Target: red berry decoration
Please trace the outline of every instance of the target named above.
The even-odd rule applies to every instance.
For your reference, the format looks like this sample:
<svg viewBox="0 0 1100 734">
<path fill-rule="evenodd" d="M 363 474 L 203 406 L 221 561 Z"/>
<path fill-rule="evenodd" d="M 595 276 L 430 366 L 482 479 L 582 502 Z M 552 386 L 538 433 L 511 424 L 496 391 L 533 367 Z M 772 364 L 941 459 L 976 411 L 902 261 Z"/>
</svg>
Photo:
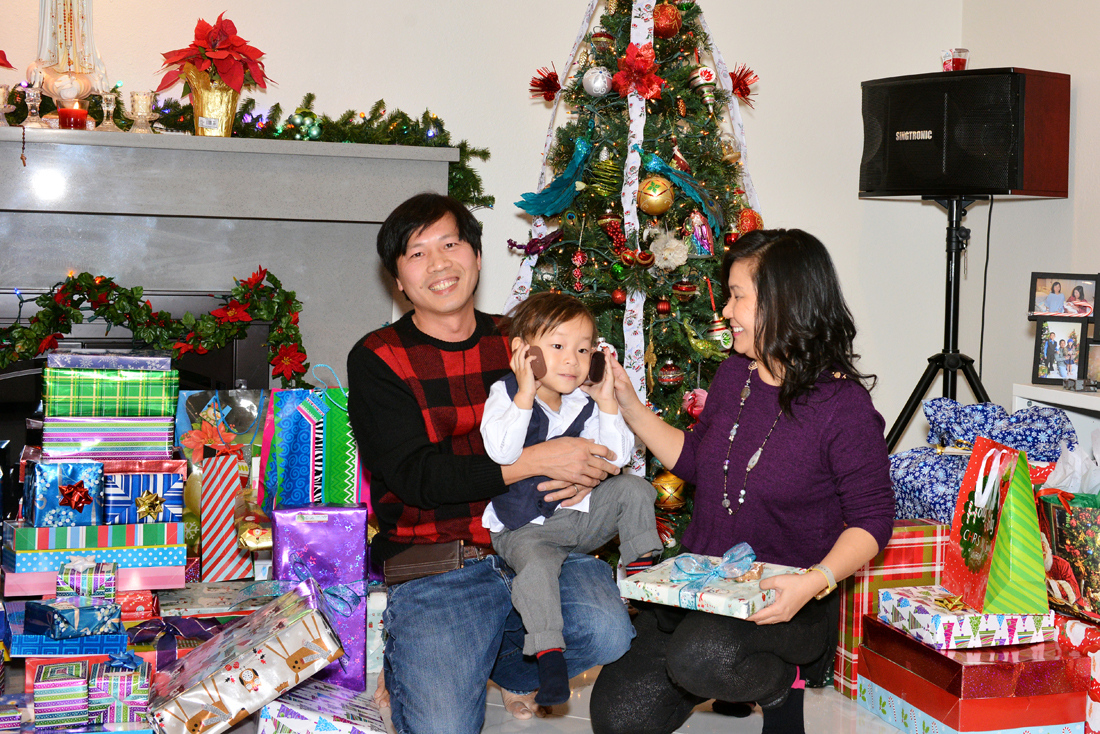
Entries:
<svg viewBox="0 0 1100 734">
<path fill-rule="evenodd" d="M 575 266 L 580 267 L 584 265 L 587 261 L 587 255 L 583 251 L 577 250 L 572 256 L 572 261 Z"/>
<path fill-rule="evenodd" d="M 615 254 L 619 254 L 626 249 L 627 240 L 623 228 L 623 217 L 616 213 L 608 211 L 597 220 L 598 224 L 612 241 L 612 249 Z"/>
<path fill-rule="evenodd" d="M 653 8 L 653 31 L 656 38 L 667 39 L 677 36 L 682 26 L 682 19 L 680 11 L 673 3 L 662 3 Z"/>
<path fill-rule="evenodd" d="M 617 305 L 624 305 L 627 299 L 627 295 L 625 291 L 621 289 L 617 288 L 612 291 L 611 296 L 612 302 Z"/>
<path fill-rule="evenodd" d="M 759 213 L 750 208 L 745 208 L 741 210 L 738 219 L 738 229 L 741 234 L 763 228 L 763 219 Z"/>
<path fill-rule="evenodd" d="M 666 315 L 670 314 L 672 309 L 671 304 L 667 299 L 662 298 L 657 301 L 656 306 L 656 312 L 661 315 Z"/>
</svg>

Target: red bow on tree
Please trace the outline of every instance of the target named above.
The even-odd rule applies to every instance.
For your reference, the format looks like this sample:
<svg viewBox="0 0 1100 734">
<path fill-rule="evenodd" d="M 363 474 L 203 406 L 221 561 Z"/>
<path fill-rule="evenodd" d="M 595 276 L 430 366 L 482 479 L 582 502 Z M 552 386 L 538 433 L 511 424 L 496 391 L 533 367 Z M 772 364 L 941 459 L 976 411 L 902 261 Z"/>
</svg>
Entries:
<svg viewBox="0 0 1100 734">
<path fill-rule="evenodd" d="M 630 43 L 624 56 L 618 60 L 619 72 L 614 75 L 612 81 L 614 89 L 624 98 L 633 90 L 646 99 L 660 99 L 661 89 L 667 82 L 652 72 L 657 68 L 655 61 L 655 54 L 652 43 L 647 43 L 639 48 L 636 44 Z"/>
<path fill-rule="evenodd" d="M 735 71 L 730 73 L 732 88 L 732 94 L 741 99 L 751 108 L 753 108 L 753 102 L 751 98 L 753 91 L 749 88 L 759 80 L 758 75 L 745 65 L 741 63 Z"/>
<path fill-rule="evenodd" d="M 84 482 L 81 480 L 72 485 L 60 485 L 59 490 L 62 497 L 59 502 L 59 506 L 68 506 L 77 512 L 82 512 L 83 508 L 92 502 L 88 488 L 85 487 Z"/>
</svg>

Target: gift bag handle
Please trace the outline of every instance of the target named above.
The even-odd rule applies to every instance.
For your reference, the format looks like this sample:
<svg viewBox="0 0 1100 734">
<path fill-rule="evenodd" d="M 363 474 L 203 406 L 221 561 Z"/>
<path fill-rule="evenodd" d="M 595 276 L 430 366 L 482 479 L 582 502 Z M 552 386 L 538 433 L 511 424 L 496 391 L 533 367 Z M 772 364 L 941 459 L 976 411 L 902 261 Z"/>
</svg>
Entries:
<svg viewBox="0 0 1100 734">
<path fill-rule="evenodd" d="M 998 450 L 991 450 L 986 453 L 981 462 L 977 479 L 974 503 L 978 508 L 988 508 L 994 494 L 1000 494 L 994 490 L 999 490 L 1000 480 L 1001 458 L 1008 452 L 1003 449 Z M 992 457 L 994 457 L 989 474 L 985 474 L 986 462 Z"/>
<path fill-rule="evenodd" d="M 249 443 L 255 443 L 255 439 L 260 429 L 259 422 L 260 416 L 264 415 L 264 406 L 269 390 L 260 390 L 261 394 L 256 416 L 251 424 L 246 428 L 239 432 L 234 430 L 227 422 L 224 414 L 218 411 L 219 418 L 218 423 L 219 428 L 224 427 L 227 433 L 239 436 L 246 434 L 250 431 L 253 431 L 253 435 Z M 216 394 L 214 399 L 217 400 Z"/>
<path fill-rule="evenodd" d="M 329 403 L 344 412 L 347 413 L 347 407 L 341 405 L 332 399 L 327 393 L 328 383 L 323 380 L 317 373 L 318 368 L 323 368 L 329 371 L 336 383 L 337 387 L 347 402 L 348 390 L 344 389 L 338 376 L 331 366 L 322 363 L 311 367 L 311 373 L 316 380 L 323 386 L 317 389 L 323 393 Z"/>
</svg>

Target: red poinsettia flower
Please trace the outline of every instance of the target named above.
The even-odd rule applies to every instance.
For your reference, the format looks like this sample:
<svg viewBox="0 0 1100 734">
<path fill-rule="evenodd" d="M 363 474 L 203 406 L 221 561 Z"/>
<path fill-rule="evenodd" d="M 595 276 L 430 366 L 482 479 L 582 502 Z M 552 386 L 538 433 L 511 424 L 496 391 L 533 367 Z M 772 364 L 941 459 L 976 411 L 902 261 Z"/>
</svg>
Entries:
<svg viewBox="0 0 1100 734">
<path fill-rule="evenodd" d="M 184 65 L 190 63 L 200 71 L 208 73 L 212 81 L 221 81 L 239 93 L 245 87 L 258 86 L 265 89 L 267 78 L 261 58 L 264 54 L 239 36 L 234 23 L 224 17 L 222 12 L 213 26 L 201 18 L 196 24 L 194 41 L 186 48 L 164 53 L 165 67 L 171 69 L 165 74 L 157 91 L 161 92 L 169 88 L 179 80 Z"/>
<path fill-rule="evenodd" d="M 249 278 L 241 282 L 241 285 L 250 289 L 254 289 L 261 285 L 267 274 L 268 270 L 258 265 L 258 270 L 252 274 Z"/>
<path fill-rule="evenodd" d="M 55 303 L 62 306 L 71 306 L 71 296 L 63 286 L 54 294 Z"/>
<path fill-rule="evenodd" d="M 639 47 L 635 43 L 630 43 L 624 56 L 618 60 L 619 71 L 614 75 L 612 81 L 614 89 L 624 98 L 633 90 L 646 99 L 660 99 L 661 89 L 667 82 L 652 72 L 657 68 L 655 61 L 655 53 L 651 42 Z"/>
<path fill-rule="evenodd" d="M 62 336 L 62 333 L 58 332 L 50 335 L 41 340 L 37 354 L 40 355 L 48 350 L 55 349 L 58 347 L 58 338 Z"/>
<path fill-rule="evenodd" d="M 273 366 L 272 375 L 279 376 L 290 381 L 295 374 L 300 374 L 306 371 L 303 365 L 308 355 L 299 351 L 297 344 L 282 345 L 271 362 Z"/>
<path fill-rule="evenodd" d="M 178 351 L 178 355 L 182 356 L 184 354 L 194 350 L 196 354 L 205 354 L 208 350 L 204 347 L 195 338 L 195 332 L 189 332 L 182 340 L 173 344 L 173 349 Z"/>
<path fill-rule="evenodd" d="M 234 322 L 249 322 L 253 319 L 247 312 L 246 308 L 236 300 L 230 300 L 226 305 L 210 313 L 222 324 Z"/>
<path fill-rule="evenodd" d="M 184 433 L 180 440 L 183 447 L 191 449 L 193 462 L 198 464 L 201 460 L 204 445 L 218 445 L 231 443 L 235 438 L 234 434 L 220 426 L 215 426 L 204 420 L 199 420 L 199 428 Z"/>
<path fill-rule="evenodd" d="M 292 312 L 290 316 L 290 323 L 293 325 L 299 325 L 299 312 Z"/>
<path fill-rule="evenodd" d="M 90 305 L 95 309 L 108 305 L 109 293 L 110 292 L 104 291 L 94 298 L 90 300 Z"/>
<path fill-rule="evenodd" d="M 8 60 L 4 51 L 0 50 L 0 68 L 14 69 L 15 68 Z M 6 99 L 4 102 L 6 103 Z"/>
</svg>

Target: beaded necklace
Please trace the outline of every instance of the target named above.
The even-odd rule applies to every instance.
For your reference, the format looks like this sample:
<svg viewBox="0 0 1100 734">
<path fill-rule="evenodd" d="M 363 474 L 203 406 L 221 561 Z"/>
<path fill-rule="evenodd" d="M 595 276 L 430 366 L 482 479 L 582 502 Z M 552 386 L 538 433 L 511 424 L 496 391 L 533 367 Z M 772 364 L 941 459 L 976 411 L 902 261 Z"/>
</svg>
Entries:
<svg viewBox="0 0 1100 734">
<path fill-rule="evenodd" d="M 764 449 L 782 414 L 782 408 L 765 437 L 762 444 L 754 453 L 747 462 L 743 484 L 737 502 L 737 510 L 732 509 L 727 487 L 730 462 L 730 456 L 734 440 L 738 431 L 740 418 L 746 402 L 751 393 L 751 382 L 752 372 L 756 370 L 758 366 L 755 360 L 749 364 L 749 374 L 740 394 L 740 406 L 734 423 L 729 434 L 729 443 L 725 460 L 723 464 L 723 499 L 721 504 L 732 517 L 744 502 L 749 474 L 757 464 Z"/>
</svg>

